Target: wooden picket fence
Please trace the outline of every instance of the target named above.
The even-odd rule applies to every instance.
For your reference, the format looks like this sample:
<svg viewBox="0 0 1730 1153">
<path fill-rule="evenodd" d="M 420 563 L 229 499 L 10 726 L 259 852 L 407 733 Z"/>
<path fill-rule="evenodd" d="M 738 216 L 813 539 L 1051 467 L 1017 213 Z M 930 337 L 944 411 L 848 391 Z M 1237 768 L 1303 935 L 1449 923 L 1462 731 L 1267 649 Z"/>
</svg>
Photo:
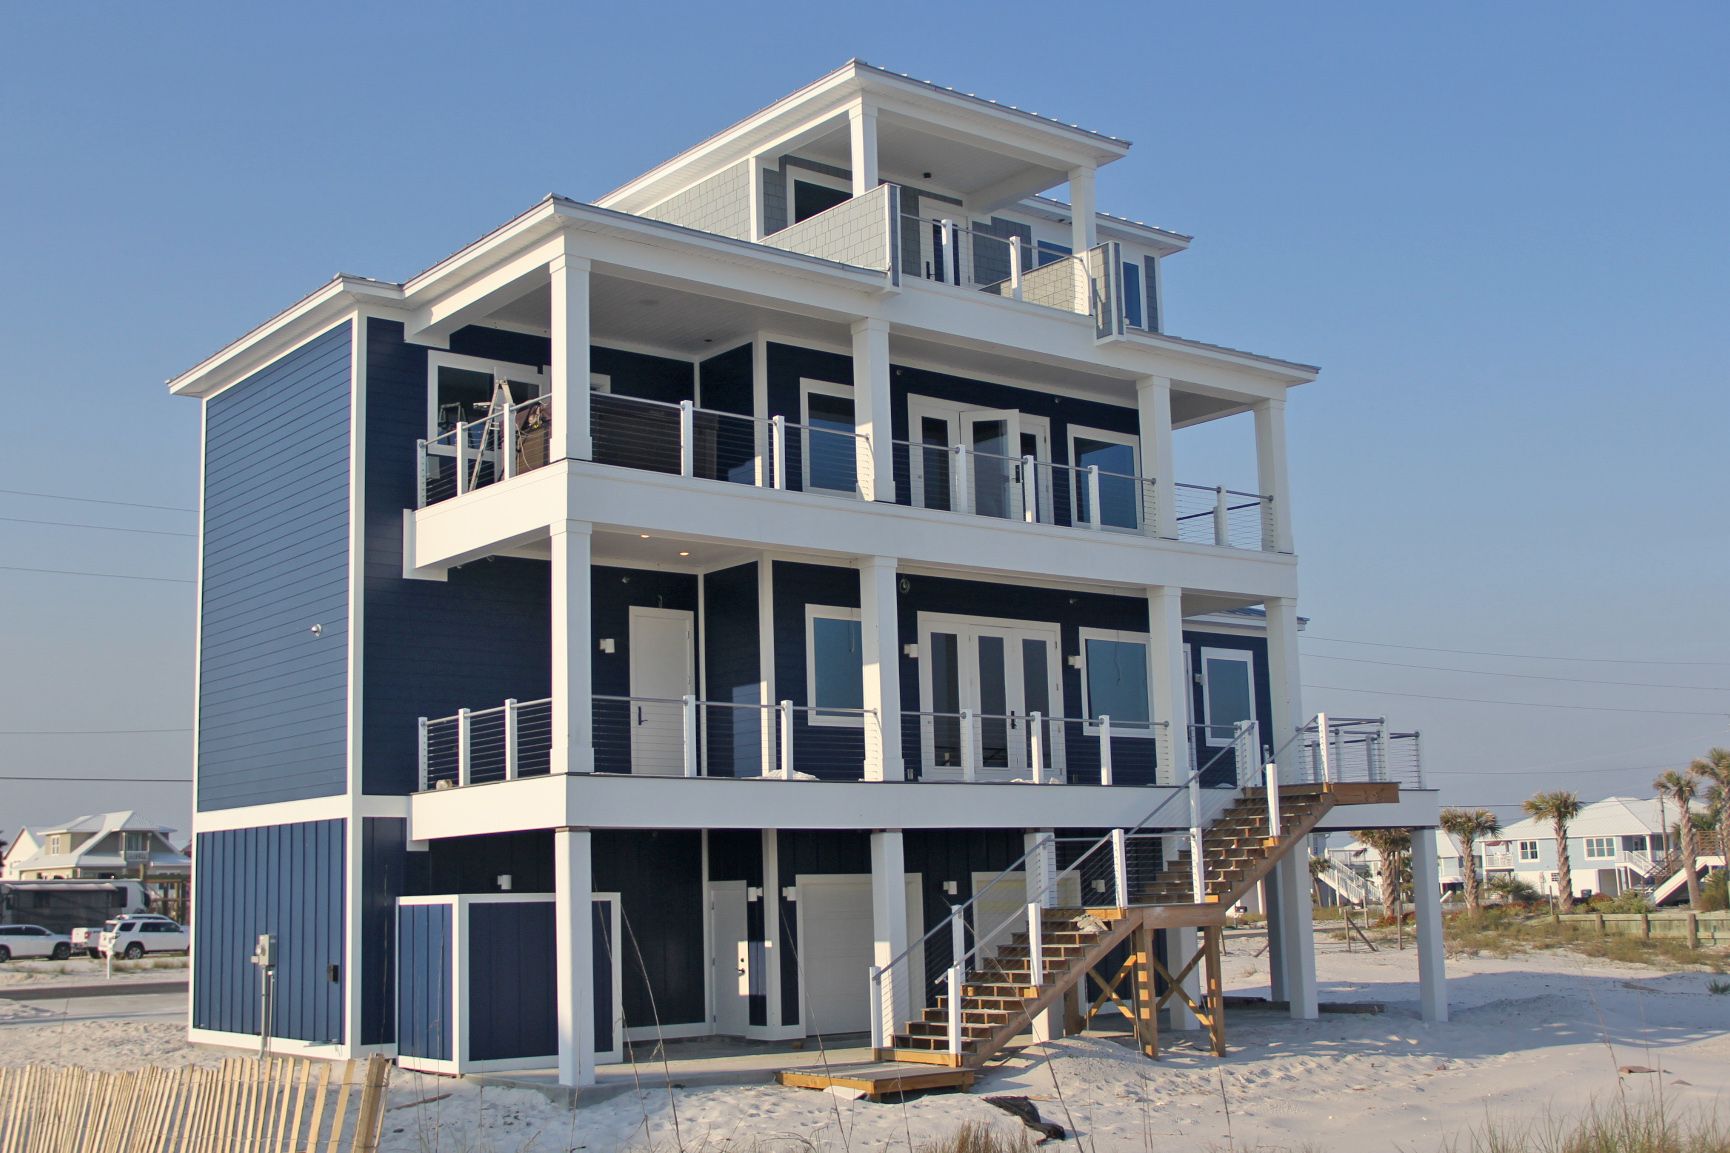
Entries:
<svg viewBox="0 0 1730 1153">
<path fill-rule="evenodd" d="M 0 1069 L 0 1153 L 362 1153 L 373 1153 L 379 1145 L 390 1064 L 377 1054 L 365 1061 L 329 1062 L 286 1057 L 230 1058 L 213 1067 L 150 1068 L 126 1072 L 103 1072 L 74 1067 L 26 1066 Z"/>
</svg>

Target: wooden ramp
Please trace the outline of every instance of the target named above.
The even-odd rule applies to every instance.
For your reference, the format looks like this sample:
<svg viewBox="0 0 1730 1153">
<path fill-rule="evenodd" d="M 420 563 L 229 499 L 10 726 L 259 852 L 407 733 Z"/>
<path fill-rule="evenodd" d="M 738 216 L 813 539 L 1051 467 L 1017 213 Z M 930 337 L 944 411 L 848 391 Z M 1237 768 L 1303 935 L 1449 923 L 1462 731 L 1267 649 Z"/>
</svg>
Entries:
<svg viewBox="0 0 1730 1153">
<path fill-rule="evenodd" d="M 776 1075 L 783 1086 L 814 1089 L 839 1087 L 858 1090 L 873 1101 L 888 1095 L 918 1091 L 971 1088 L 977 1071 L 970 1068 L 955 1068 L 884 1061 L 858 1064 L 822 1066 L 783 1070 Z"/>
</svg>

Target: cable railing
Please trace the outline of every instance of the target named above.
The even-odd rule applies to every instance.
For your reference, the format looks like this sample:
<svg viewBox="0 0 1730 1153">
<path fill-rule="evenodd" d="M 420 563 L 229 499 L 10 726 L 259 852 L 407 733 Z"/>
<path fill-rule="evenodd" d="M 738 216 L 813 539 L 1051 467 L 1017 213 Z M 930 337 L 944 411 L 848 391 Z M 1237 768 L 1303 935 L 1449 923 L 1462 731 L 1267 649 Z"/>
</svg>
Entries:
<svg viewBox="0 0 1730 1153">
<path fill-rule="evenodd" d="M 551 421 L 551 398 L 535 397 L 518 402 L 500 403 L 509 394 L 507 381 L 500 381 L 493 401 L 480 421 L 462 422 L 432 438 L 417 441 L 417 495 L 420 507 L 450 499 L 547 464 Z"/>
<path fill-rule="evenodd" d="M 902 711 L 903 753 L 911 779 L 932 782 L 1058 784 L 1066 783 L 1154 785 L 1160 767 L 1172 764 L 1167 722 L 1114 722 L 1108 715 L 1096 718 L 1049 716 L 1037 711 L 998 714 L 969 710 L 949 711 Z"/>
<path fill-rule="evenodd" d="M 1282 765 L 1282 780 L 1286 783 L 1396 783 L 1403 788 L 1424 789 L 1420 733 L 1390 731 L 1385 718 L 1332 717 L 1324 713 L 1319 714 L 1284 743 L 1274 758 Z"/>
<path fill-rule="evenodd" d="M 956 285 L 1072 313 L 1091 315 L 1093 308 L 1086 261 L 1061 247 L 1016 236 L 1001 236 L 957 220 L 901 214 L 900 222 L 906 276 Z"/>
<path fill-rule="evenodd" d="M 551 698 L 527 701 L 507 700 L 499 707 L 477 710 L 464 709 L 450 716 L 418 719 L 418 776 L 420 792 L 545 775 L 550 771 L 551 729 Z"/>
<path fill-rule="evenodd" d="M 1203 903 L 1208 895 L 1204 853 L 1204 827 L 1241 798 L 1245 782 L 1263 779 L 1262 772 L 1235 773 L 1232 788 L 1205 788 L 1202 779 L 1214 767 L 1211 761 L 1168 792 L 1134 827 L 1113 829 L 1090 841 L 1044 837 L 885 965 L 870 968 L 873 1049 L 882 1049 L 895 1029 L 941 997 L 948 1011 L 948 1052 L 959 1055 L 964 1047 L 967 989 L 977 974 L 989 974 L 999 951 L 1019 928 L 1025 933 L 1029 983 L 1035 987 L 1045 983 L 1041 939 L 1046 912 L 1051 909 L 1123 908 L 1138 904 L 1167 863 L 1165 844 L 1175 838 L 1189 843 L 1195 903 Z M 1254 721 L 1238 724 L 1236 744 L 1216 755 L 1233 754 L 1241 764 L 1254 762 L 1259 742 Z M 1279 828 L 1278 789 L 1268 791 L 1269 828 Z"/>
<path fill-rule="evenodd" d="M 1274 551 L 1277 547 L 1271 498 L 1258 494 L 1178 482 L 1172 485 L 1178 539 L 1188 542 L 1246 549 Z"/>
<path fill-rule="evenodd" d="M 947 445 L 895 440 L 892 449 L 901 502 L 927 508 L 1035 523 L 1152 534 L 1156 525 L 1155 480 L 1093 467 L 1041 461 L 1032 455 L 1011 456 L 979 451 L 967 445 Z"/>
</svg>

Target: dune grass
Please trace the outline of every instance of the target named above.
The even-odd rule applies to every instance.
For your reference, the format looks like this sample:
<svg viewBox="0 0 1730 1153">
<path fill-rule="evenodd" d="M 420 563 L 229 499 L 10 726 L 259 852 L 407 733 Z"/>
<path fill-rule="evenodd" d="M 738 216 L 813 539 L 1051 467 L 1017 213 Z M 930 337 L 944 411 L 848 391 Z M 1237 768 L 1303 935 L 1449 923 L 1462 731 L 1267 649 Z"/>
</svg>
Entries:
<svg viewBox="0 0 1730 1153">
<path fill-rule="evenodd" d="M 1461 1140 L 1443 1146 L 1447 1153 L 1725 1153 L 1730 1150 L 1730 1129 L 1714 1111 L 1679 1109 L 1653 1097 L 1637 1101 L 1619 1100 L 1610 1105 L 1592 1104 L 1583 1113 L 1563 1118 L 1550 1113 L 1529 1121 L 1488 1121 Z"/>
<path fill-rule="evenodd" d="M 1670 969 L 1693 968 L 1719 973 L 1730 972 L 1730 954 L 1721 949 L 1688 948 L 1684 941 L 1672 938 L 1641 939 L 1631 935 L 1599 935 L 1591 925 L 1553 922 L 1546 914 L 1526 915 L 1502 909 L 1489 909 L 1475 915 L 1461 914 L 1448 918 L 1443 925 L 1448 952 L 1460 955 L 1512 956 L 1519 953 L 1551 949 L 1566 949 L 1596 959 Z"/>
</svg>

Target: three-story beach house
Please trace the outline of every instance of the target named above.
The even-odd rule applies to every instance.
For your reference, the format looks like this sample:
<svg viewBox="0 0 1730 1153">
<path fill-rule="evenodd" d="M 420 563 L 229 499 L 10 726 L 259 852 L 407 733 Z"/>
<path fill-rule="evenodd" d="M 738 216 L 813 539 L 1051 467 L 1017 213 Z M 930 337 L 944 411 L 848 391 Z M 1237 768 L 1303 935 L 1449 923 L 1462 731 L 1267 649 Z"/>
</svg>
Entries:
<svg viewBox="0 0 1730 1153">
<path fill-rule="evenodd" d="M 770 1040 L 859 1031 L 886 1057 L 965 1068 L 1024 1030 L 1062 1029 L 1090 968 L 1111 968 L 1185 1024 L 1218 1020 L 1218 998 L 1166 980 L 1216 940 L 1224 907 L 1264 878 L 1273 912 L 1272 988 L 1300 1017 L 1316 1013 L 1305 839 L 1311 830 L 1380 823 L 1433 828 L 1437 806 L 1417 775 L 1416 738 L 1367 720 L 1328 725 L 1302 711 L 1286 436 L 1287 393 L 1317 370 L 1166 333 L 1160 269 L 1190 238 L 1095 210 L 1095 173 L 1127 153 L 1127 142 L 853 61 L 589 204 L 552 196 L 400 285 L 342 275 L 170 383 L 203 403 L 192 1038 L 256 1045 L 263 1008 L 257 938 L 273 938 L 269 1023 L 278 1049 L 338 1054 L 381 1048 L 422 1069 L 457 1071 L 544 1066 L 581 1085 L 634 1038 L 721 1035 Z M 1258 481 L 1239 492 L 1185 469 L 1183 429 L 1240 414 Z M 1426 963 L 1426 1009 L 1442 1014 L 1439 950 Z"/>
</svg>

